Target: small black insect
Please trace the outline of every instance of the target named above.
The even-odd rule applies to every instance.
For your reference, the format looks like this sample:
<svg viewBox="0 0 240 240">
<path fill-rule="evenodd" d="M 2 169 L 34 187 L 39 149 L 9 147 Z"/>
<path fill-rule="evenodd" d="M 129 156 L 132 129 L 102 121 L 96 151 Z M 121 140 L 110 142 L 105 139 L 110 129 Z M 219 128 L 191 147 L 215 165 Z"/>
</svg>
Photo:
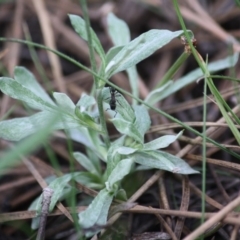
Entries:
<svg viewBox="0 0 240 240">
<path fill-rule="evenodd" d="M 117 91 L 114 87 L 109 87 L 111 97 L 110 95 L 110 97 L 109 106 L 110 104 L 110 108 L 113 112 L 114 110 L 116 114 L 115 113 L 114 117 L 117 115 L 116 106 L 117 99 L 116 98 L 118 92 Z M 110 109 L 106 109 L 106 111 L 108 110 Z M 120 104 L 119 101 L 118 103 Z"/>
</svg>

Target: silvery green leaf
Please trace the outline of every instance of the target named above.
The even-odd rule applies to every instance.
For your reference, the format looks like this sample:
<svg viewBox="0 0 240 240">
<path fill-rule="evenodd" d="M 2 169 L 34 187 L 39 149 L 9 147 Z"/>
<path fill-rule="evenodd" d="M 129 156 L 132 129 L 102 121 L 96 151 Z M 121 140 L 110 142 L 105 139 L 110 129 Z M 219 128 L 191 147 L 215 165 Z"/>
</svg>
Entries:
<svg viewBox="0 0 240 240">
<path fill-rule="evenodd" d="M 121 181 L 131 170 L 132 165 L 134 161 L 130 158 L 126 159 L 124 159 L 119 162 L 113 170 L 110 175 L 106 183 L 105 182 L 107 190 L 110 191 L 112 190 L 113 185 L 119 181 Z"/>
<path fill-rule="evenodd" d="M 104 133 L 102 131 L 102 126 L 100 124 L 96 123 L 94 118 L 88 113 L 90 112 L 84 111 L 80 111 L 80 110 L 77 105 L 74 112 L 75 114 L 75 115 L 79 121 L 80 124 L 92 129 L 98 132 Z"/>
<path fill-rule="evenodd" d="M 72 178 L 71 174 L 66 174 L 62 176 L 57 178 L 50 183 L 49 187 L 54 190 L 54 192 L 51 198 L 51 202 L 49 208 L 50 213 L 54 208 L 57 202 L 62 194 L 63 190 L 71 179 Z"/>
<path fill-rule="evenodd" d="M 134 170 L 137 171 L 141 171 L 152 170 L 152 167 L 151 167 L 144 165 L 139 165 L 137 166 L 136 167 Z"/>
<path fill-rule="evenodd" d="M 87 129 L 86 127 L 82 127 L 80 126 L 74 129 L 69 129 L 68 132 L 72 140 L 82 143 L 82 144 L 90 149 L 95 152 L 96 155 L 101 159 L 106 162 L 107 160 L 107 152 L 106 148 L 103 143 L 99 136 L 99 134 L 98 132 L 91 129 Z"/>
<path fill-rule="evenodd" d="M 107 222 L 107 218 L 109 209 L 112 202 L 113 196 L 114 195 L 110 193 L 106 190 L 108 189 L 104 189 L 99 192 L 99 193 L 94 199 L 87 209 L 79 214 L 79 223 L 82 228 L 89 228 L 95 225 L 105 225 Z M 97 232 L 89 232 L 86 235 L 87 237 L 91 236 Z"/>
<path fill-rule="evenodd" d="M 171 89 L 171 87 L 173 83 L 173 81 L 169 81 L 161 87 L 154 90 L 150 92 L 144 101 L 145 102 L 149 104 L 149 105 L 153 105 L 162 99 L 162 97 L 166 90 Z"/>
<path fill-rule="evenodd" d="M 199 79 L 204 77 L 202 70 L 199 68 L 197 68 L 186 75 L 178 79 L 173 83 L 166 89 L 162 93 L 159 97 L 158 100 L 159 101 L 171 95 L 189 84 L 194 82 Z M 234 55 L 226 57 L 226 58 L 212 62 L 207 65 L 207 67 L 210 73 L 212 73 L 235 66 L 238 60 L 239 55 L 240 54 L 236 53 Z"/>
<path fill-rule="evenodd" d="M 29 210 L 34 210 L 38 212 L 39 214 L 41 209 L 41 204 L 42 194 L 35 199 L 33 201 L 30 205 L 28 209 Z M 56 176 L 52 175 L 49 176 L 45 178 L 44 179 L 47 184 L 48 185 L 57 178 Z"/>
<path fill-rule="evenodd" d="M 102 176 L 96 175 L 95 173 L 85 172 L 75 172 L 77 173 L 73 173 L 75 181 L 80 183 L 81 184 L 90 188 L 100 190 L 104 188 L 104 182 Z"/>
<path fill-rule="evenodd" d="M 114 195 L 113 194 L 108 192 L 108 196 L 107 194 L 106 196 L 102 210 L 102 211 L 97 221 L 97 224 L 102 226 L 106 224 L 107 222 L 108 215 L 109 211 L 113 198 Z M 105 190 L 104 188 L 103 191 Z"/>
<path fill-rule="evenodd" d="M 31 226 L 31 229 L 36 230 L 34 229 L 38 229 L 39 225 L 39 223 L 40 217 L 39 217 L 41 213 L 42 203 L 42 194 L 36 198 L 31 204 L 28 209 L 28 210 L 32 211 L 30 210 L 35 210 L 36 212 L 36 218 L 35 216 L 32 220 Z M 47 185 L 49 184 L 56 179 L 56 177 L 52 175 L 53 176 L 50 176 L 44 179 L 47 183 Z"/>
<path fill-rule="evenodd" d="M 86 148 L 86 154 L 91 161 L 94 166 L 94 167 L 97 171 L 97 172 L 101 177 L 102 175 L 102 171 L 101 162 L 97 154 L 89 148 Z"/>
<path fill-rule="evenodd" d="M 42 204 L 41 205 L 42 199 L 42 193 L 38 198 L 34 200 L 34 201 L 31 205 L 28 210 L 36 210 L 37 212 L 37 217 L 33 218 L 32 221 L 31 225 L 31 229 L 35 230 L 35 229 L 39 228 L 39 221 L 41 212 Z M 68 196 L 72 194 L 75 194 L 76 196 L 76 189 L 74 189 L 74 193 L 72 187 L 66 185 L 67 187 L 63 189 L 62 190 L 59 196 L 59 197 L 53 195 L 51 199 L 58 198 L 57 202 L 58 201 L 60 201 L 64 199 Z M 57 203 L 51 203 L 54 205 Z M 59 192 L 59 188 L 58 191 L 56 192 Z M 51 210 L 50 210 L 48 211 L 53 211 Z M 51 208 L 50 206 L 49 209 Z"/>
<path fill-rule="evenodd" d="M 94 173 L 98 173 L 98 171 L 95 167 L 94 164 L 92 164 L 91 160 L 85 155 L 79 152 L 74 152 L 73 155 L 74 157 L 79 163 L 81 165 L 87 170 L 90 172 Z"/>
<path fill-rule="evenodd" d="M 43 111 L 38 113 L 37 113 L 29 117 L 16 118 L 9 120 L 5 120 L 0 122 L 0 138 L 4 138 L 4 139 L 12 141 L 18 141 L 36 132 L 40 129 L 45 127 L 50 122 L 54 115 L 54 112 Z M 75 128 L 79 126 L 79 122 L 67 116 L 59 114 L 59 117 L 57 118 L 52 126 L 52 130 L 62 129 Z"/>
<path fill-rule="evenodd" d="M 97 73 L 99 77 L 97 77 L 96 88 L 97 89 L 98 89 L 97 92 L 100 89 L 102 89 L 106 84 L 105 80 L 104 82 L 105 76 L 105 71 L 106 63 L 106 59 L 104 62 L 103 60 L 99 68 Z M 98 94 L 96 91 L 96 95 L 98 95 Z"/>
<path fill-rule="evenodd" d="M 126 100 L 123 95 L 117 91 L 115 92 L 116 104 L 116 111 L 118 114 L 116 114 L 117 119 L 119 116 L 117 115 L 120 114 L 122 118 L 130 122 L 133 122 L 135 118 L 134 112 L 132 108 Z M 109 103 L 111 99 L 110 93 L 110 89 L 111 88 L 107 87 L 103 89 L 102 94 L 104 102 Z M 108 109 L 110 112 L 110 105 Z"/>
<path fill-rule="evenodd" d="M 133 123 L 123 120 L 125 119 L 117 118 L 113 118 L 112 121 L 117 130 L 121 133 L 131 137 L 136 141 L 140 143 L 143 143 L 143 136 L 141 132 L 140 133 L 141 129 L 138 129 Z"/>
<path fill-rule="evenodd" d="M 41 204 L 42 194 L 33 200 L 28 208 L 28 210 L 34 210 L 38 212 L 39 212 L 41 208 Z M 47 184 L 48 185 L 57 178 L 56 176 L 52 175 L 49 176 L 44 179 Z"/>
<path fill-rule="evenodd" d="M 110 48 L 107 53 L 106 56 L 106 64 L 108 64 L 113 58 L 114 57 L 115 57 L 124 46 L 115 46 L 111 48 Z"/>
<path fill-rule="evenodd" d="M 36 95 L 45 101 L 52 105 L 56 105 L 55 104 L 49 96 L 41 86 L 38 82 L 33 74 L 29 71 L 26 68 L 17 66 L 14 70 L 14 79 L 23 86 L 28 89 Z"/>
<path fill-rule="evenodd" d="M 137 98 L 139 97 L 139 92 L 138 88 L 139 90 L 138 83 L 138 75 L 136 66 L 131 66 L 133 67 L 129 68 L 126 70 L 127 72 L 130 84 L 133 96 Z M 132 105 L 136 105 L 137 103 L 138 102 L 134 99 L 132 99 Z"/>
<path fill-rule="evenodd" d="M 91 106 L 97 103 L 96 102 L 96 101 L 94 97 L 92 96 L 90 96 L 85 93 L 84 92 L 81 96 L 81 97 L 76 105 L 77 106 L 83 107 L 83 109 L 86 109 Z"/>
<path fill-rule="evenodd" d="M 152 141 L 145 144 L 144 145 L 143 150 L 149 151 L 150 150 L 156 150 L 161 148 L 165 148 L 169 146 L 172 143 L 178 139 L 178 137 L 182 135 L 183 131 L 182 131 L 176 135 L 166 135 L 158 138 Z"/>
<path fill-rule="evenodd" d="M 108 33 L 110 35 L 111 39 L 115 46 L 118 46 L 127 44 L 130 40 L 130 32 L 128 27 L 126 23 L 122 20 L 116 17 L 113 13 L 109 13 L 107 17 Z"/>
<path fill-rule="evenodd" d="M 79 16 L 71 14 L 69 14 L 69 17 L 72 25 L 74 29 L 78 34 L 81 37 L 85 40 L 88 41 L 88 38 L 86 30 L 86 25 L 84 20 Z M 99 40 L 96 34 L 91 27 L 90 31 L 91 33 L 92 43 L 94 48 L 98 54 L 101 58 L 104 63 L 105 61 L 105 53 Z"/>
<path fill-rule="evenodd" d="M 55 108 L 55 106 L 47 101 L 44 100 L 37 95 L 33 92 L 16 81 L 10 78 L 5 77 L 1 77 L 0 80 L 0 88 L 2 92 L 11 97 L 25 102 L 29 105 L 33 107 L 34 109 L 45 110 L 51 110 Z"/>
<path fill-rule="evenodd" d="M 32 134 L 37 131 L 38 127 L 33 121 L 31 117 L 25 117 L 21 118 L 17 118 L 9 120 L 5 120 L 0 122 L 0 138 L 2 138 L 11 141 L 18 141 Z M 37 113 L 37 116 L 34 116 L 41 118 L 41 114 Z"/>
<path fill-rule="evenodd" d="M 38 229 L 39 227 L 40 217 L 39 215 L 41 207 L 42 197 L 42 193 L 33 203 L 32 207 L 27 210 L 35 210 L 37 211 L 36 215 L 37 216 L 33 218 L 31 224 L 31 229 L 34 230 Z"/>
<path fill-rule="evenodd" d="M 74 114 L 75 110 L 75 105 L 69 97 L 64 93 L 55 92 L 53 93 L 54 99 L 55 99 L 58 106 L 63 110 L 68 113 L 73 114 Z"/>
<path fill-rule="evenodd" d="M 128 44 L 130 41 L 130 32 L 128 27 L 126 23 L 122 20 L 116 17 L 113 13 L 109 13 L 107 18 L 108 28 L 108 32 L 114 44 L 114 45 L 119 47 L 118 49 L 114 49 L 117 53 L 122 49 L 124 45 Z M 127 72 L 131 87 L 133 96 L 138 97 L 138 83 L 137 85 L 138 80 L 138 76 L 136 66 L 132 66 L 132 67 L 127 69 Z M 107 57 L 108 59 L 106 62 L 107 64 L 110 62 L 109 59 L 111 60 L 112 60 L 113 56 Z M 133 100 L 133 104 L 136 104 L 136 100 L 134 98 Z M 114 53 L 114 57 L 116 55 L 115 51 Z"/>
<path fill-rule="evenodd" d="M 123 189 L 119 189 L 116 195 L 116 198 L 125 202 L 127 202 L 128 199 L 126 191 Z M 111 214 L 110 212 L 109 214 Z"/>
<path fill-rule="evenodd" d="M 151 123 L 151 122 L 148 111 L 147 110 L 144 105 L 137 105 L 132 108 L 134 108 L 134 112 L 136 117 L 134 124 L 134 128 L 138 130 L 139 131 L 143 139 L 145 133 L 147 132 L 150 127 Z"/>
<path fill-rule="evenodd" d="M 199 173 L 199 172 L 191 168 L 185 161 L 178 157 L 170 154 L 166 152 L 158 151 L 160 150 L 154 150 L 156 151 L 142 152 L 137 152 L 130 156 L 134 159 L 134 161 L 137 163 L 150 167 L 164 170 L 169 171 L 173 173 L 186 174 L 194 174 Z"/>
<path fill-rule="evenodd" d="M 168 43 L 175 38 L 183 34 L 182 30 L 174 32 L 167 30 L 151 30 L 145 33 L 144 33 L 127 44 L 124 47 L 109 63 L 106 68 L 105 75 L 107 79 L 114 74 L 121 71 L 125 70 L 135 65 L 152 54 L 153 53 Z M 190 32 L 191 36 L 193 34 Z"/>
<path fill-rule="evenodd" d="M 106 178 L 107 180 L 109 176 L 118 163 L 120 162 L 121 158 L 120 154 L 118 154 L 118 150 L 123 144 L 126 138 L 127 137 L 123 136 L 112 142 L 110 148 L 108 149 L 107 158 L 107 167 L 106 174 Z"/>
<path fill-rule="evenodd" d="M 119 154 L 124 155 L 128 155 L 133 153 L 139 150 L 134 148 L 122 146 L 118 148 L 117 151 Z"/>
<path fill-rule="evenodd" d="M 39 148 L 44 143 L 48 140 L 48 138 L 52 131 L 52 127 L 54 123 L 58 116 L 59 115 L 53 115 L 49 122 L 43 127 L 45 128 L 38 128 L 35 134 L 25 139 L 19 143 L 11 149 L 1 153 L 0 169 L 3 170 L 1 171 L 6 170 L 21 161 L 21 158 L 18 156 L 25 156 L 29 154 L 33 151 Z"/>
<path fill-rule="evenodd" d="M 128 44 L 123 47 L 115 56 L 107 65 L 105 69 L 105 78 L 109 78 L 116 73 L 122 71 L 126 70 L 126 69 L 135 65 L 138 63 L 134 58 L 135 61 L 130 61 L 132 62 L 126 61 L 129 59 L 128 54 L 131 58 L 133 52 L 137 52 L 137 48 L 144 42 L 144 38 L 143 35 L 140 35 L 140 36 L 132 41 Z M 136 64 L 131 63 L 133 62 L 137 62 Z"/>
</svg>

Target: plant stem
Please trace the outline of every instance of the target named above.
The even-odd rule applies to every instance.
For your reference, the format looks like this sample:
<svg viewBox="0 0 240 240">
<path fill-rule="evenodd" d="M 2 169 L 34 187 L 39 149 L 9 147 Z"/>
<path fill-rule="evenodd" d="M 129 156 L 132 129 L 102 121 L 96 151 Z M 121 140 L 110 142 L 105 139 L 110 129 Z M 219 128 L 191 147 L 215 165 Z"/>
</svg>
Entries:
<svg viewBox="0 0 240 240">
<path fill-rule="evenodd" d="M 52 52 L 57 55 L 68 61 L 81 68 L 87 72 L 97 77 L 106 83 L 110 86 L 114 87 L 117 91 L 130 97 L 133 98 L 140 103 L 150 108 L 156 112 L 164 116 L 170 120 L 176 123 L 177 123 L 190 131 L 194 133 L 198 136 L 203 137 L 201 133 L 197 131 L 193 128 L 181 122 L 175 118 L 161 110 L 154 107 L 148 104 L 142 100 L 134 96 L 130 93 L 120 88 L 116 85 L 109 81 L 103 78 L 93 71 L 72 58 L 60 52 L 47 47 L 43 45 L 31 42 L 24 40 L 10 38 L 0 38 L 0 42 L 1 41 L 15 42 L 33 46 L 42 49 Z M 240 159 L 240 155 L 239 155 L 233 151 L 223 146 L 210 138 L 206 137 L 207 141 L 217 146 L 221 149 L 227 152 L 238 159 Z M 190 40 L 190 45 L 192 44 Z"/>
<path fill-rule="evenodd" d="M 202 163 L 202 200 L 201 206 L 202 210 L 201 224 L 204 222 L 205 216 L 205 202 L 206 196 L 205 198 L 206 188 L 206 127 L 207 109 L 207 80 L 205 76 L 204 81 L 204 98 L 203 103 L 204 101 L 203 110 L 203 141 L 202 154 L 203 158 Z"/>
<path fill-rule="evenodd" d="M 92 40 L 90 23 L 89 18 L 87 11 L 87 5 L 86 0 L 80 0 L 80 4 L 82 8 L 83 12 L 84 19 L 86 24 L 86 30 L 88 38 L 88 44 L 90 53 L 90 57 L 91 67 L 94 73 L 97 73 L 96 60 L 95 62 L 94 50 Z M 100 90 L 96 92 L 96 95 L 99 113 L 100 123 L 105 134 L 104 135 L 105 145 L 106 143 L 107 148 L 110 146 L 110 142 L 107 129 L 106 123 L 104 115 L 103 103 L 102 94 L 102 90 Z M 94 74 L 93 76 L 94 80 L 94 84 L 93 88 L 97 91 L 99 79 L 97 75 Z"/>
<path fill-rule="evenodd" d="M 110 148 L 110 141 L 107 129 L 107 127 L 104 115 L 103 102 L 102 93 L 102 89 L 100 89 L 99 91 L 98 89 L 97 96 L 97 101 L 99 113 L 99 117 L 102 128 L 104 133 L 105 133 L 103 137 L 104 139 L 104 141 L 108 150 L 109 146 Z"/>
<path fill-rule="evenodd" d="M 155 89 L 156 89 L 162 86 L 170 80 L 180 67 L 183 63 L 189 56 L 189 54 L 185 52 L 184 51 L 181 55 L 176 61 L 170 68 L 163 77 L 160 82 L 156 85 Z"/>
<path fill-rule="evenodd" d="M 173 0 L 174 6 L 176 12 L 181 26 L 187 39 L 188 43 L 195 58 L 204 75 L 206 78 L 208 86 L 211 92 L 214 96 L 219 109 L 228 125 L 237 142 L 240 144 L 240 134 L 229 115 L 225 108 L 232 113 L 227 106 L 227 104 L 215 86 L 212 79 L 211 79 L 209 70 L 208 69 L 206 64 L 200 55 L 194 47 L 191 40 L 186 28 L 186 27 L 181 14 L 179 8 L 177 0 Z"/>
<path fill-rule="evenodd" d="M 86 0 L 80 0 L 80 4 L 82 8 L 83 15 L 86 25 L 87 38 L 88 38 L 87 42 L 88 44 L 90 56 L 91 67 L 94 73 L 95 72 L 96 74 L 97 70 L 95 58 L 93 45 L 92 41 L 91 30 L 89 16 L 88 18 L 87 5 Z M 93 75 L 95 87 L 97 86 L 97 77 Z"/>
<path fill-rule="evenodd" d="M 45 229 L 47 218 L 47 216 L 49 212 L 49 207 L 51 200 L 51 198 L 54 192 L 51 188 L 48 187 L 43 189 L 42 200 L 42 207 L 39 226 L 37 237 L 36 240 L 44 240 L 45 238 Z"/>
</svg>

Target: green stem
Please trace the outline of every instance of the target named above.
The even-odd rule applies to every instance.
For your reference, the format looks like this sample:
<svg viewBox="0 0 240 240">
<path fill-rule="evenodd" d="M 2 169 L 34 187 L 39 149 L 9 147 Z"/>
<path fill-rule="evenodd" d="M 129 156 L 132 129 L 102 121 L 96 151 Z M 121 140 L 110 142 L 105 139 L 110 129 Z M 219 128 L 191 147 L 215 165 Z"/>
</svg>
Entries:
<svg viewBox="0 0 240 240">
<path fill-rule="evenodd" d="M 107 125 L 105 119 L 103 106 L 102 89 L 99 89 L 97 95 L 97 101 L 99 113 L 99 117 L 102 128 L 105 134 L 103 135 L 104 141 L 108 150 L 109 146 L 110 148 L 110 142 L 109 135 L 107 129 Z"/>
<path fill-rule="evenodd" d="M 89 49 L 90 57 L 91 67 L 93 71 L 93 72 L 97 72 L 97 70 L 95 58 L 93 45 L 92 40 L 91 29 L 89 17 L 88 18 L 87 5 L 86 0 L 80 0 L 80 4 L 82 8 L 84 20 L 85 20 L 86 26 L 87 37 L 88 39 L 87 41 Z M 97 84 L 97 77 L 93 75 L 95 86 L 96 88 Z"/>
<path fill-rule="evenodd" d="M 83 12 L 84 19 L 86 24 L 86 30 L 88 38 L 88 44 L 90 53 L 90 57 L 91 67 L 94 73 L 97 73 L 97 69 L 92 40 L 91 29 L 90 22 L 87 10 L 87 5 L 86 0 L 80 0 L 80 4 L 82 8 Z M 107 129 L 107 127 L 104 114 L 103 103 L 102 94 L 102 90 L 99 90 L 96 95 L 99 113 L 99 115 L 100 123 L 105 134 L 103 136 L 105 143 L 108 149 L 110 147 L 110 143 L 109 136 Z M 98 83 L 100 80 L 98 76 L 98 75 L 93 74 L 94 81 L 94 85 L 93 87 L 96 91 L 97 89 L 99 84 Z"/>
<path fill-rule="evenodd" d="M 189 57 L 189 54 L 184 52 L 176 61 L 170 68 L 163 77 L 160 82 L 156 85 L 155 89 L 156 89 L 162 86 L 170 80 L 181 66 L 185 60 Z"/>
<path fill-rule="evenodd" d="M 76 171 L 75 166 L 75 162 L 73 154 L 74 150 L 73 149 L 73 145 L 70 137 L 68 131 L 65 131 L 65 133 L 67 137 L 67 144 L 70 160 L 70 172 L 73 173 Z M 75 196 L 76 196 L 77 192 L 76 187 L 76 183 L 74 179 L 72 178 L 70 182 L 70 184 L 72 187 L 72 191 L 71 191 L 68 199 L 70 204 L 69 205 L 73 208 L 71 209 L 75 209 L 75 208 L 77 204 Z M 77 232 L 78 234 L 80 231 L 80 226 L 78 220 L 77 214 L 72 214 L 73 219 L 75 224 L 74 225 Z"/>
<path fill-rule="evenodd" d="M 95 76 L 99 76 L 97 74 L 90 69 L 80 63 L 74 59 L 58 51 L 47 47 L 41 44 L 35 43 L 25 40 L 10 38 L 0 38 L 0 41 L 7 42 L 12 42 L 24 44 L 28 45 L 49 51 L 66 60 L 72 63 L 82 69 Z"/>
<path fill-rule="evenodd" d="M 240 145 L 240 136 L 239 132 L 236 128 L 228 114 L 225 109 L 224 106 L 226 104 L 224 100 L 219 92 L 216 88 L 210 76 L 210 74 L 207 67 L 207 64 L 201 59 L 196 50 L 193 46 L 189 36 L 187 32 L 186 27 L 181 14 L 179 8 L 177 0 L 173 0 L 174 6 L 176 12 L 181 26 L 184 31 L 185 37 L 187 38 L 189 46 L 191 47 L 191 50 L 195 58 L 195 59 L 202 70 L 205 76 L 205 80 L 210 90 L 215 97 L 218 107 L 226 121 L 234 136 Z M 205 205 L 204 196 L 205 194 L 203 190 L 206 190 L 204 189 L 205 183 L 202 188 L 203 188 L 202 193 L 202 222 L 204 218 Z M 203 168 L 203 173 L 202 177 L 204 183 L 206 176 Z M 203 134 L 203 142 L 209 139 Z M 199 238 L 202 239 L 204 238 L 203 235 Z M 203 167 L 204 165 L 204 160 L 203 162 Z"/>
<path fill-rule="evenodd" d="M 44 68 L 41 64 L 41 63 L 35 50 L 33 46 L 29 45 L 28 44 L 28 48 L 32 59 L 33 59 L 34 65 L 35 65 L 38 72 L 41 77 L 41 80 L 42 78 L 45 85 L 46 83 L 46 87 L 48 91 L 52 91 L 53 90 L 51 84 L 50 80 L 48 78 Z M 31 42 L 32 40 L 31 36 L 27 27 L 25 29 L 25 38 L 29 41 Z"/>
<path fill-rule="evenodd" d="M 130 93 L 120 88 L 116 85 L 109 81 L 100 77 L 99 75 L 72 58 L 58 51 L 52 49 L 40 44 L 34 43 L 24 40 L 14 39 L 0 38 L 0 41 L 4 41 L 15 42 L 29 45 L 36 47 L 52 52 L 57 55 L 81 68 L 91 74 L 97 77 L 106 83 L 110 86 L 114 87 L 119 92 L 137 100 L 140 103 L 160 114 L 172 121 L 179 124 L 181 126 L 190 131 L 203 138 L 203 134 L 197 131 L 193 128 L 183 123 L 182 122 L 161 110 L 154 107 L 153 107 L 142 100 L 134 96 Z M 231 150 L 223 146 L 212 139 L 207 137 L 206 140 L 211 143 L 212 143 L 218 147 L 226 152 L 227 152 L 238 159 L 240 159 L 240 155 L 239 155 Z"/>
<path fill-rule="evenodd" d="M 206 180 L 206 125 L 207 107 L 207 80 L 205 76 L 204 87 L 204 98 L 203 103 L 204 101 L 203 110 L 203 145 L 202 154 L 203 158 L 202 163 L 202 200 L 202 210 L 201 223 L 203 223 L 205 218 L 204 214 L 205 212 L 205 204 Z"/>
</svg>

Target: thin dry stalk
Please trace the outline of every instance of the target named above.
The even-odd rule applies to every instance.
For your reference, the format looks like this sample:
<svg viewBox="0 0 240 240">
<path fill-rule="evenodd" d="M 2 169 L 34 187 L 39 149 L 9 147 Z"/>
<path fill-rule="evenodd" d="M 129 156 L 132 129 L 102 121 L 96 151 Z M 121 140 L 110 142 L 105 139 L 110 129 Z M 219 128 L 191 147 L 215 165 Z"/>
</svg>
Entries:
<svg viewBox="0 0 240 240">
<path fill-rule="evenodd" d="M 182 179 L 182 199 L 180 209 L 180 211 L 187 211 L 189 206 L 190 196 L 190 192 L 189 181 L 188 176 L 183 176 Z M 180 235 L 181 236 L 185 221 L 185 218 L 183 217 L 179 218 L 178 219 L 174 230 L 175 236 L 176 234 L 177 239 L 180 239 Z"/>
<path fill-rule="evenodd" d="M 39 20 L 43 34 L 44 39 L 46 46 L 47 46 L 52 49 L 56 49 L 55 41 L 53 32 L 49 18 L 49 15 L 47 11 L 43 0 L 32 0 L 33 3 L 35 7 Z M 60 92 L 66 92 L 66 89 L 65 84 L 63 80 L 61 67 L 59 59 L 55 54 L 48 52 L 47 53 L 48 55 L 52 66 L 54 79 L 58 88 Z"/>
<path fill-rule="evenodd" d="M 208 220 L 204 223 L 198 228 L 189 235 L 188 236 L 183 239 L 185 240 L 194 240 L 202 234 L 213 225 L 217 223 L 223 219 L 226 215 L 232 211 L 232 210 L 240 205 L 240 196 L 231 202 L 221 210 L 213 217 Z"/>
<path fill-rule="evenodd" d="M 37 236 L 36 240 L 44 240 L 45 238 L 45 230 L 47 219 L 47 218 L 49 211 L 49 207 L 51 200 L 51 198 L 54 192 L 51 188 L 48 187 L 43 189 L 42 198 L 42 207 L 40 216 L 39 227 Z"/>
</svg>

